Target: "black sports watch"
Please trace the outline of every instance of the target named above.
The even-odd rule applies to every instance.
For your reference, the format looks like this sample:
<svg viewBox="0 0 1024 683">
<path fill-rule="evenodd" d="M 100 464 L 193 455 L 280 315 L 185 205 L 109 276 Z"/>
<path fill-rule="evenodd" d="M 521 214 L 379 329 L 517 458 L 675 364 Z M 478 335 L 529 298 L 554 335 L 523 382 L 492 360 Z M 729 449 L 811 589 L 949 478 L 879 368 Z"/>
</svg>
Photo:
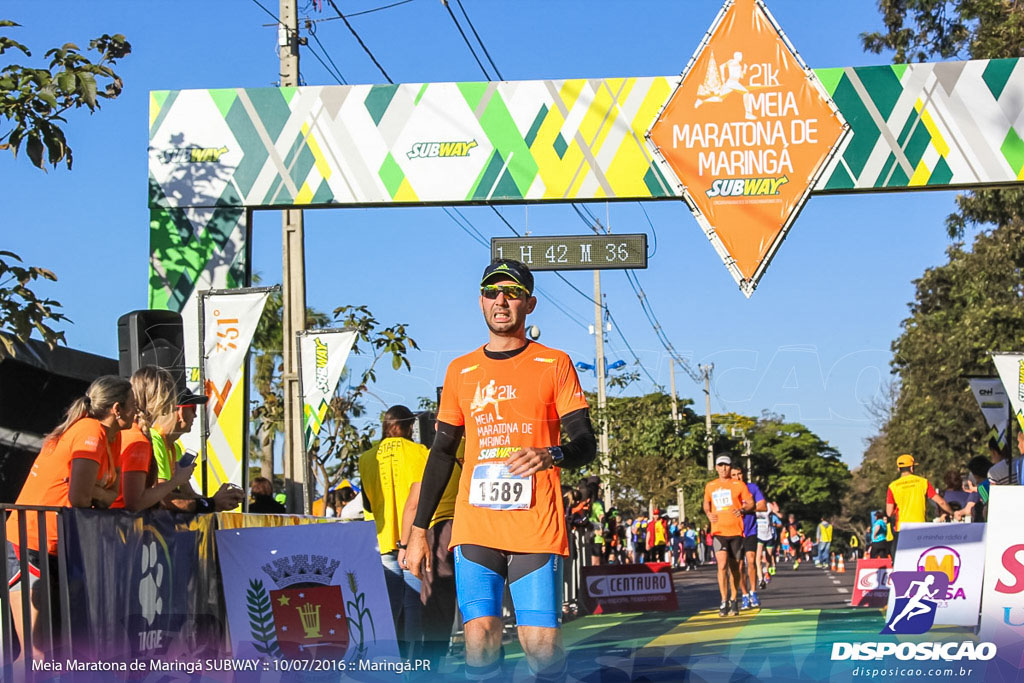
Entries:
<svg viewBox="0 0 1024 683">
<path fill-rule="evenodd" d="M 547 449 L 552 458 L 552 461 L 555 466 L 560 466 L 564 459 L 564 454 L 562 450 L 559 446 L 552 446 Z"/>
</svg>

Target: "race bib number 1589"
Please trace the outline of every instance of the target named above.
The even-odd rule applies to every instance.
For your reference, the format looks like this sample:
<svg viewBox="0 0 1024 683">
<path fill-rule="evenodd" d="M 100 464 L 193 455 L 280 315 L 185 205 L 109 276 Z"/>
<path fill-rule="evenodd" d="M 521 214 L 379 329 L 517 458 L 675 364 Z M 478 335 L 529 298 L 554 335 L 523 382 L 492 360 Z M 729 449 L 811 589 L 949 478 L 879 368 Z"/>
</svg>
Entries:
<svg viewBox="0 0 1024 683">
<path fill-rule="evenodd" d="M 474 467 L 472 474 L 469 501 L 473 506 L 499 510 L 511 510 L 528 509 L 532 506 L 533 487 L 532 476 L 519 476 L 510 474 L 505 464 L 479 464 Z"/>
</svg>

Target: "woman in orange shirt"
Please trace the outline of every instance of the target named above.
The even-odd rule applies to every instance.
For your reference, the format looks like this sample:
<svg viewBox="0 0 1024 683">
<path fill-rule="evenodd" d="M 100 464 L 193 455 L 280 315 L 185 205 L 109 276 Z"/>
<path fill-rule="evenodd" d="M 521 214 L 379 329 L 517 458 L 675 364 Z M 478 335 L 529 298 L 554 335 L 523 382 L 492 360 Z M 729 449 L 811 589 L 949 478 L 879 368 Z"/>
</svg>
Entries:
<svg viewBox="0 0 1024 683">
<path fill-rule="evenodd" d="M 129 381 L 118 376 L 102 376 L 91 384 L 83 397 L 76 400 L 67 410 L 65 420 L 44 438 L 43 446 L 15 503 L 19 505 L 31 505 L 61 507 L 107 508 L 118 495 L 117 457 L 120 453 L 120 432 L 131 427 L 135 416 L 135 406 Z M 33 588 L 40 575 L 43 549 L 39 547 L 38 514 L 16 512 L 8 519 L 6 527 L 8 542 L 6 550 L 12 615 L 21 615 L 19 532 L 19 515 L 25 514 L 26 530 L 25 546 L 28 550 L 29 584 Z M 56 586 L 57 522 L 55 513 L 47 513 L 45 525 L 46 552 L 49 559 L 51 585 Z M 39 615 L 36 600 L 32 600 L 33 646 L 37 658 L 44 656 L 42 637 L 47 632 L 50 615 Z M 15 618 L 16 631 L 20 637 L 21 619 Z M 52 614 L 58 614 L 55 598 L 51 603 Z"/>
<path fill-rule="evenodd" d="M 122 434 L 119 464 L 121 475 L 121 485 L 120 494 L 110 507 L 139 511 L 154 507 L 179 486 L 188 482 L 195 468 L 194 464 L 184 467 L 176 467 L 170 481 L 157 483 L 157 474 L 150 434 L 150 430 L 157 419 L 172 414 L 176 409 L 176 389 L 173 377 L 167 370 L 156 366 L 145 366 L 134 373 L 130 379 L 136 408 L 136 417 L 134 425 Z"/>
</svg>

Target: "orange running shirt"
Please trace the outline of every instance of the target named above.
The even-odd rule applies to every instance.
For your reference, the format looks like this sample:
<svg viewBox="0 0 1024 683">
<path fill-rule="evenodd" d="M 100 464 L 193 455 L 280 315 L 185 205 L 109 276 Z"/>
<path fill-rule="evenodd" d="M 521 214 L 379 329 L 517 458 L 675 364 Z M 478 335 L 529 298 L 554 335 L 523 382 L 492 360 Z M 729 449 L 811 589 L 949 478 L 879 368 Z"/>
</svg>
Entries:
<svg viewBox="0 0 1024 683">
<path fill-rule="evenodd" d="M 70 507 L 69 486 L 72 461 L 78 458 L 84 458 L 97 462 L 99 466 L 96 483 L 105 486 L 111 483 L 116 476 L 116 465 L 115 454 L 120 454 L 120 432 L 112 443 L 107 442 L 107 429 L 99 421 L 92 418 L 82 418 L 74 423 L 58 440 L 45 443 L 35 461 L 15 503 L 21 505 L 34 505 L 60 507 Z M 56 514 L 48 513 L 46 518 L 47 553 L 54 555 L 57 551 L 57 535 Z M 28 514 L 26 546 L 39 551 L 37 514 Z M 17 515 L 12 515 L 7 522 L 7 535 L 13 544 L 18 545 L 18 534 Z"/>
<path fill-rule="evenodd" d="M 122 432 L 120 460 L 120 469 L 121 475 L 119 495 L 110 506 L 111 509 L 125 508 L 124 491 L 124 472 L 147 472 L 145 487 L 152 487 L 156 481 L 155 461 L 153 455 L 152 445 L 137 423 L 129 430 Z"/>
<path fill-rule="evenodd" d="M 705 488 L 704 501 L 710 502 L 712 511 L 718 514 L 718 522 L 711 522 L 711 535 L 716 536 L 743 536 L 743 515 L 737 517 L 730 510 L 735 509 L 742 509 L 742 502 L 753 499 L 745 483 L 730 479 L 726 480 L 716 479 L 707 484 Z"/>
<path fill-rule="evenodd" d="M 456 426 L 465 426 L 466 443 L 465 458 L 456 504 L 451 545 L 472 544 L 510 552 L 569 554 L 562 500 L 559 468 L 555 467 L 535 473 L 529 481 L 513 480 L 523 509 L 498 509 L 509 494 L 508 486 L 496 485 L 493 504 L 489 494 L 483 502 L 480 491 L 472 491 L 476 504 L 471 503 L 471 487 L 485 489 L 494 479 L 488 479 L 510 454 L 524 447 L 544 448 L 560 444 L 560 417 L 588 407 L 575 370 L 567 354 L 531 341 L 526 349 L 511 358 L 493 359 L 487 356 L 482 347 L 453 361 L 447 369 L 437 420 Z"/>
</svg>

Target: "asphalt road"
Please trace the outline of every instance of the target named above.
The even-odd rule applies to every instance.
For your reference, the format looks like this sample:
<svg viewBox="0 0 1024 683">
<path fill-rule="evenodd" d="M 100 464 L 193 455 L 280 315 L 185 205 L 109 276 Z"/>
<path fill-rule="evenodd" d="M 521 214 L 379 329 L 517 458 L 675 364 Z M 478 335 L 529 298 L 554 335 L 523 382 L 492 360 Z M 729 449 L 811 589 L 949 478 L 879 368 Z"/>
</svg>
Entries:
<svg viewBox="0 0 1024 683">
<path fill-rule="evenodd" d="M 801 563 L 798 569 L 794 571 L 792 563 L 781 563 L 767 588 L 758 592 L 762 607 L 773 609 L 835 609 L 849 606 L 854 580 L 854 566 L 848 565 L 845 573 L 837 573 L 813 567 L 813 563 Z M 674 575 L 680 611 L 687 616 L 712 608 L 717 609 L 720 602 L 716 568 L 705 564 L 694 571 L 675 570 Z"/>
</svg>

